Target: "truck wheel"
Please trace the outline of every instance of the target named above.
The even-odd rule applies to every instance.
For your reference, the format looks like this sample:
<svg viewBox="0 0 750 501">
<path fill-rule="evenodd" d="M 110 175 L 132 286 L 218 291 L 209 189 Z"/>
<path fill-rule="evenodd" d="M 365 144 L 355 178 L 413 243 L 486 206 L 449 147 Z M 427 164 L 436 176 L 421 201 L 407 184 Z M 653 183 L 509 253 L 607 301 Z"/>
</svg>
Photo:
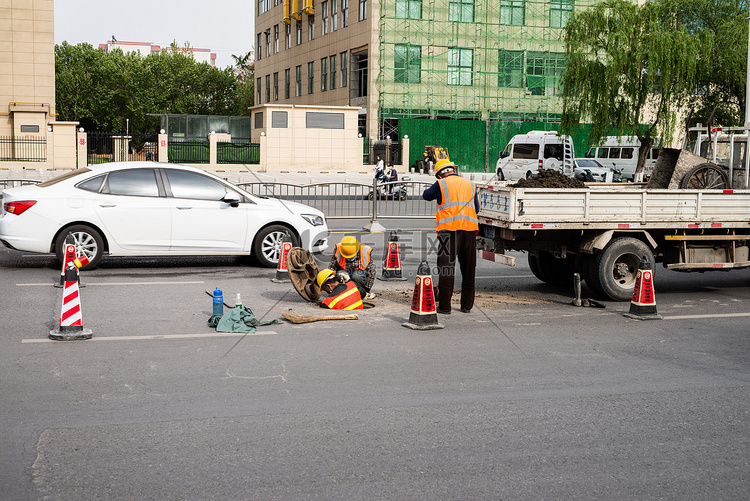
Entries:
<svg viewBox="0 0 750 501">
<path fill-rule="evenodd" d="M 551 285 L 567 286 L 572 284 L 574 271 L 570 261 L 566 259 L 561 259 L 555 258 L 550 252 L 540 252 L 538 258 L 538 265 L 541 275 L 545 278 L 545 282 Z"/>
<path fill-rule="evenodd" d="M 588 285 L 604 296 L 616 301 L 625 301 L 631 299 L 640 262 L 643 255 L 648 256 L 650 262 L 654 262 L 653 254 L 650 248 L 640 240 L 630 237 L 620 237 L 610 241 L 605 248 L 596 255 L 589 276 L 586 280 Z"/>
<path fill-rule="evenodd" d="M 541 281 L 546 282 L 546 278 L 541 274 L 538 262 L 538 257 L 532 254 L 528 254 L 528 263 L 531 271 L 534 275 L 537 278 Z"/>
<path fill-rule="evenodd" d="M 729 188 L 729 182 L 728 177 L 724 169 L 712 163 L 707 162 L 696 165 L 681 179 L 679 187 L 683 189 L 725 189 Z"/>
</svg>

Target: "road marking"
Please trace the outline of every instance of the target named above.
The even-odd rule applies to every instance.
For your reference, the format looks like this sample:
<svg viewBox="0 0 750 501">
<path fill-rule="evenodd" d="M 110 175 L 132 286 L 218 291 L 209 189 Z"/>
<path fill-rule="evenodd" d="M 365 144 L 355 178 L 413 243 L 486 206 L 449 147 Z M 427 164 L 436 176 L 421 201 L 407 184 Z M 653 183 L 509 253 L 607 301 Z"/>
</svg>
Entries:
<svg viewBox="0 0 750 501">
<path fill-rule="evenodd" d="M 477 276 L 474 278 L 479 279 L 492 279 L 513 278 L 533 278 L 536 276 L 532 274 L 528 275 L 513 275 L 491 276 Z"/>
<path fill-rule="evenodd" d="M 666 316 L 662 317 L 666 320 L 698 319 L 709 318 L 721 318 L 744 317 L 750 317 L 750 312 L 748 313 L 737 313 L 715 314 L 686 315 Z"/>
<path fill-rule="evenodd" d="M 275 335 L 279 333 L 275 331 L 257 331 L 254 333 L 220 333 L 216 332 L 212 333 L 186 334 L 158 335 L 134 336 L 121 336 L 101 337 L 93 336 L 90 341 L 123 341 L 146 340 L 175 339 L 209 338 L 226 337 L 256 336 L 271 335 Z M 37 343 L 56 342 L 58 343 L 66 341 L 57 341 L 46 338 L 47 339 L 23 339 L 21 343 Z"/>
<path fill-rule="evenodd" d="M 206 282 L 202 281 L 166 281 L 152 282 L 154 281 L 146 282 L 119 282 L 99 283 L 86 281 L 82 284 L 85 286 L 92 286 L 103 285 L 107 286 L 116 285 L 169 285 L 192 284 L 202 284 Z M 20 287 L 43 286 L 49 286 L 54 284 L 48 283 L 21 283 L 15 285 Z"/>
</svg>

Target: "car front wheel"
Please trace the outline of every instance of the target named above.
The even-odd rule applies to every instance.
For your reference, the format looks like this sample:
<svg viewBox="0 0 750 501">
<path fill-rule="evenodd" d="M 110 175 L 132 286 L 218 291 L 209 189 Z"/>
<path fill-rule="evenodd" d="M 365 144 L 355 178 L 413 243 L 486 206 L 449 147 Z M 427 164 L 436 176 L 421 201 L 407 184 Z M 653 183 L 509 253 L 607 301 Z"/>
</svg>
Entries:
<svg viewBox="0 0 750 501">
<path fill-rule="evenodd" d="M 257 262 L 262 266 L 272 268 L 277 267 L 281 252 L 282 243 L 285 235 L 289 235 L 293 247 L 299 246 L 299 240 L 293 232 L 286 227 L 281 225 L 271 225 L 260 230 L 256 236 L 253 246 L 253 254 Z"/>
<path fill-rule="evenodd" d="M 65 241 L 67 236 L 71 234 L 76 251 L 76 256 L 79 257 L 85 255 L 90 262 L 81 268 L 81 270 L 88 270 L 96 267 L 102 258 L 104 249 L 103 239 L 100 233 L 96 230 L 86 225 L 74 225 L 61 232 L 56 239 L 54 247 L 56 256 L 61 265 L 65 255 Z"/>
</svg>

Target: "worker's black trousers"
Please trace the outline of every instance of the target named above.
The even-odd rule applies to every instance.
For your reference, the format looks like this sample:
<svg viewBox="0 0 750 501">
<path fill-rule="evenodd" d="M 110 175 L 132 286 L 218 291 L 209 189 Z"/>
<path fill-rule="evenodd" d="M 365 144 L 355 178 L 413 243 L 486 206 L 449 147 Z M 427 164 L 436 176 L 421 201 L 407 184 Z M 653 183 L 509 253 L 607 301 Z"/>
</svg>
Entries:
<svg viewBox="0 0 750 501">
<path fill-rule="evenodd" d="M 458 259 L 462 277 L 461 290 L 461 309 L 470 310 L 474 306 L 475 286 L 476 251 L 476 231 L 438 231 L 438 254 L 437 263 L 439 271 L 437 310 L 444 312 L 451 311 L 451 299 L 454 287 L 455 261 Z"/>
</svg>

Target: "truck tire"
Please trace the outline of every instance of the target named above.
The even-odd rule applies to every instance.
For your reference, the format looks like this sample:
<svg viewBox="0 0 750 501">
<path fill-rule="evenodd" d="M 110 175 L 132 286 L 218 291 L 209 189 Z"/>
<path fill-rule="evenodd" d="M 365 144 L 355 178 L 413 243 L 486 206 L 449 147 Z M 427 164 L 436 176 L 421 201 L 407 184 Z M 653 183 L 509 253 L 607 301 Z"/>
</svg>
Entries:
<svg viewBox="0 0 750 501">
<path fill-rule="evenodd" d="M 538 257 L 530 254 L 528 259 L 530 268 L 533 274 L 542 281 L 551 285 L 559 285 L 563 286 L 572 284 L 574 271 L 569 261 L 565 259 L 558 259 L 548 252 L 540 251 Z"/>
<path fill-rule="evenodd" d="M 538 263 L 538 257 L 532 254 L 528 254 L 528 263 L 531 271 L 534 275 L 537 278 L 541 281 L 546 282 L 545 277 L 541 274 L 540 269 Z"/>
<path fill-rule="evenodd" d="M 631 299 L 640 262 L 643 256 L 648 256 L 650 262 L 654 262 L 653 254 L 648 245 L 637 239 L 630 237 L 619 237 L 610 241 L 605 248 L 596 254 L 586 280 L 588 286 L 610 299 L 616 301 L 625 301 Z"/>
</svg>

